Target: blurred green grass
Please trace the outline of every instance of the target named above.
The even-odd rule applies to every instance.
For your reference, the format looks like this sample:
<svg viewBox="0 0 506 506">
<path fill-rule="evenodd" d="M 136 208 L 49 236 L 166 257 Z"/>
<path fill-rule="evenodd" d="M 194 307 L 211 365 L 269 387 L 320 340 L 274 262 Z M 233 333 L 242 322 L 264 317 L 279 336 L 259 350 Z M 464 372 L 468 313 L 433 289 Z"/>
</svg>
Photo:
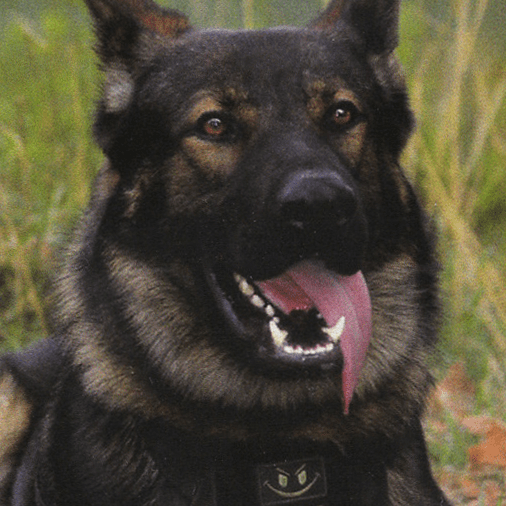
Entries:
<svg viewBox="0 0 506 506">
<path fill-rule="evenodd" d="M 91 35 L 87 25 L 82 22 L 71 24 L 66 16 L 55 9 L 42 12 L 39 22 L 20 17 L 2 28 L 0 51 L 0 165 L 0 206 L 2 210 L 0 218 L 0 336 L 7 347 L 14 348 L 47 334 L 49 330 L 46 301 L 48 280 L 54 267 L 54 255 L 64 241 L 64 232 L 87 201 L 90 181 L 101 158 L 91 139 L 90 128 L 97 78 L 94 57 L 90 49 Z"/>
<path fill-rule="evenodd" d="M 445 302 L 445 315 L 441 347 L 440 376 L 444 373 L 445 365 L 461 359 L 477 387 L 478 409 L 506 420 L 506 133 L 506 12 L 500 0 L 453 0 L 443 4 L 434 0 L 406 0 L 403 5 L 399 54 L 404 64 L 418 125 L 403 160 L 440 232 L 440 254 L 444 269 L 442 276 Z M 91 124 L 100 81 L 92 48 L 93 40 L 84 4 L 70 0 L 45 0 L 37 3 L 0 0 L 3 16 L 0 22 L 0 231 L 0 347 L 13 350 L 48 334 L 52 330 L 48 309 L 51 302 L 50 281 L 67 234 L 88 199 L 90 182 L 101 163 L 102 156 L 91 140 Z M 283 0 L 175 0 L 169 4 L 188 13 L 197 26 L 258 26 L 307 22 L 325 2 L 321 0 L 287 2 Z M 442 445 L 433 445 L 432 452 L 441 465 L 464 464 L 466 445 L 457 428 Z"/>
</svg>

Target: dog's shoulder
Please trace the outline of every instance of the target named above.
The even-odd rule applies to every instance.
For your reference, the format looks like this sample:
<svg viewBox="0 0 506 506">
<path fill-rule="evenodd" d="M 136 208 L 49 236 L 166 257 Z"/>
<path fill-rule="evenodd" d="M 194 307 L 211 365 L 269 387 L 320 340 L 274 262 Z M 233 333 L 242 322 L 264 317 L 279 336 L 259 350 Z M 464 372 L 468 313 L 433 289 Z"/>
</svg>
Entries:
<svg viewBox="0 0 506 506">
<path fill-rule="evenodd" d="M 16 467 L 19 455 L 29 434 L 35 414 L 48 397 L 55 383 L 62 365 L 62 356 L 58 345 L 53 339 L 45 339 L 23 352 L 6 354 L 0 357 L 0 504 L 8 490 L 12 471 Z"/>
</svg>

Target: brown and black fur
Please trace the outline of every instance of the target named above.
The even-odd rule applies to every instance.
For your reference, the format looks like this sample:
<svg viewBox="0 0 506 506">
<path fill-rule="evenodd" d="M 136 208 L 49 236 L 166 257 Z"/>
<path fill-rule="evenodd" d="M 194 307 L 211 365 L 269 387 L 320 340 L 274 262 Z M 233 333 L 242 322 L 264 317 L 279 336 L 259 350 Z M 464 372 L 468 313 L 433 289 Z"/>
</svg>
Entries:
<svg viewBox="0 0 506 506">
<path fill-rule="evenodd" d="M 94 195 L 71 244 L 58 283 L 57 334 L 24 354 L 5 356 L 0 364 L 0 504 L 15 506 L 248 506 L 270 504 L 259 492 L 259 475 L 274 466 L 304 465 L 318 461 L 326 475 L 325 489 L 318 497 L 284 502 L 301 506 L 378 505 L 448 505 L 431 476 L 420 421 L 431 378 L 426 362 L 435 344 L 438 313 L 436 260 L 422 210 L 398 163 L 413 123 L 401 71 L 394 55 L 400 0 L 335 0 L 310 27 L 252 31 L 193 30 L 183 15 L 157 6 L 149 0 L 86 0 L 95 24 L 105 79 L 94 131 L 107 160 L 96 181 Z M 339 362 L 323 367 L 286 367 L 263 358 L 261 340 L 253 331 L 239 337 L 229 301 L 216 286 L 229 284 L 232 271 L 256 281 L 276 276 L 297 261 L 316 255 L 340 275 L 363 271 L 373 303 L 373 338 L 348 414 L 344 414 Z M 319 180 L 337 177 L 342 183 L 323 203 L 311 185 L 295 202 L 284 200 L 286 180 L 298 181 L 307 174 Z"/>
</svg>

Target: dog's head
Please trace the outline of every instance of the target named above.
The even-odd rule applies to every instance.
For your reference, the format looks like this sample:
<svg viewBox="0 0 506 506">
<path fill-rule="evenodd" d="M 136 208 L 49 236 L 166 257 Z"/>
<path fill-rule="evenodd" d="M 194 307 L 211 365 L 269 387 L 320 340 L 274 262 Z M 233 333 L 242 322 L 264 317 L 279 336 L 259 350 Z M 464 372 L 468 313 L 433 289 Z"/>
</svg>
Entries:
<svg viewBox="0 0 506 506">
<path fill-rule="evenodd" d="M 86 0 L 94 18 L 105 81 L 95 128 L 96 137 L 109 161 L 115 183 L 109 194 L 99 236 L 119 251 L 127 252 L 164 276 L 169 266 L 177 265 L 180 272 L 171 272 L 173 286 L 185 285 L 175 297 L 186 312 L 185 296 L 202 311 L 187 318 L 215 331 L 206 334 L 207 347 L 227 357 L 261 366 L 259 370 L 283 371 L 287 378 L 304 370 L 324 374 L 343 368 L 344 405 L 348 406 L 364 362 L 371 333 L 371 308 L 365 276 L 409 248 L 411 192 L 398 168 L 398 156 L 410 132 L 412 122 L 402 77 L 393 53 L 396 46 L 399 0 L 334 0 L 320 17 L 306 28 L 280 28 L 257 31 L 193 30 L 184 15 L 163 9 L 148 0 Z"/>
</svg>

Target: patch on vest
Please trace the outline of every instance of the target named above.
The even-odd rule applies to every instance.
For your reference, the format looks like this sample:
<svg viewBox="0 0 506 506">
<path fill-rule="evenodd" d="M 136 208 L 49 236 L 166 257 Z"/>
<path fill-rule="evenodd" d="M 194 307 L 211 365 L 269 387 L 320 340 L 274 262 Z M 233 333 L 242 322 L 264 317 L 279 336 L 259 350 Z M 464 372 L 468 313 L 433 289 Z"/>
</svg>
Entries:
<svg viewBox="0 0 506 506">
<path fill-rule="evenodd" d="M 266 506 L 282 504 L 289 504 L 296 501 L 314 499 L 325 498 L 327 494 L 327 485 L 325 471 L 325 467 L 323 459 L 319 457 L 305 460 L 290 461 L 274 464 L 262 465 L 257 467 L 257 472 L 260 500 L 261 506 Z"/>
</svg>

